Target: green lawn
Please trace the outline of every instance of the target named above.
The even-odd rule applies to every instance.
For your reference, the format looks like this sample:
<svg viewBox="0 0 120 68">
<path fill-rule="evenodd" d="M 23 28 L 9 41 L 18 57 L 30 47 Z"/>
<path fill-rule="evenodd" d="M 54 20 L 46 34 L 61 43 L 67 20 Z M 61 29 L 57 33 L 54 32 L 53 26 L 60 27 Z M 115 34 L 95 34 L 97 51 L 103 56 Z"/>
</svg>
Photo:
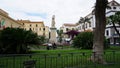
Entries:
<svg viewBox="0 0 120 68">
<path fill-rule="evenodd" d="M 37 48 L 37 50 L 34 50 L 33 48 L 32 54 L 30 54 L 24 55 L 26 54 L 20 55 L 7 55 L 3 57 L 3 56 L 4 55 L 0 56 L 0 68 L 23 68 L 23 62 L 26 61 L 31 60 L 35 60 L 36 62 L 36 68 L 120 68 L 120 47 L 113 47 L 109 49 L 106 50 L 105 52 L 106 52 L 104 56 L 105 60 L 109 63 L 105 65 L 103 65 L 91 62 L 89 59 L 91 55 L 92 51 L 90 50 L 85 50 L 75 49 L 71 47 L 66 48 L 68 47 L 67 46 L 65 47 L 61 48 L 63 49 L 59 49 L 53 50 L 54 49 L 49 50 L 43 49 L 38 49 L 42 47 Z M 118 51 L 114 53 L 113 50 Z"/>
</svg>

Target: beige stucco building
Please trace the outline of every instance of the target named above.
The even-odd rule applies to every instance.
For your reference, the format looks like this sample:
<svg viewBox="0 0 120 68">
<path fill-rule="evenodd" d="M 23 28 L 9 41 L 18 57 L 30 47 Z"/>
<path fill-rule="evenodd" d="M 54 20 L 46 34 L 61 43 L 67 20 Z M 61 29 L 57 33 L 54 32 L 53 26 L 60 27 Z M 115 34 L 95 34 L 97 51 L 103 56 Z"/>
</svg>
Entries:
<svg viewBox="0 0 120 68">
<path fill-rule="evenodd" d="M 0 30 L 1 30 L 7 27 L 14 28 L 23 28 L 27 30 L 31 30 L 39 35 L 46 36 L 44 37 L 49 38 L 49 27 L 44 25 L 44 22 L 40 21 L 40 22 L 25 20 L 14 20 L 14 19 L 10 17 L 8 13 L 1 9 L 0 10 Z"/>
<path fill-rule="evenodd" d="M 60 27 L 61 31 L 62 29 L 64 33 L 71 30 L 76 30 L 76 26 L 78 25 L 75 24 L 65 23 L 61 26 L 63 27 Z"/>
<path fill-rule="evenodd" d="M 41 36 L 46 36 L 44 37 L 49 38 L 49 27 L 48 27 L 43 24 L 45 23 L 41 21 L 37 21 L 23 20 L 18 20 L 16 21 L 23 25 L 23 28 L 26 30 L 31 30 Z"/>
<path fill-rule="evenodd" d="M 9 14 L 1 9 L 0 10 L 0 30 L 1 30 L 7 27 L 19 28 L 23 28 L 22 24 L 19 23 L 10 17 Z"/>
<path fill-rule="evenodd" d="M 60 30 L 63 30 L 63 37 L 64 43 L 66 41 L 70 41 L 71 39 L 72 38 L 65 33 L 72 30 L 77 30 L 76 26 L 78 25 L 76 24 L 65 23 L 61 26 L 63 27 L 60 27 Z"/>
</svg>

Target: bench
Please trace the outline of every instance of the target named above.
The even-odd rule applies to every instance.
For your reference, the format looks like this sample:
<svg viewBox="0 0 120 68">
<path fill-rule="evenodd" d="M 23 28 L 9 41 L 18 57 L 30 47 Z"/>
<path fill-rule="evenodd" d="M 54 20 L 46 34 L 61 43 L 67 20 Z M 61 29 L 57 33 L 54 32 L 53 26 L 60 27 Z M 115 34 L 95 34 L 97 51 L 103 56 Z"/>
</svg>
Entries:
<svg viewBox="0 0 120 68">
<path fill-rule="evenodd" d="M 27 60 L 29 61 L 24 61 L 23 64 L 24 68 L 35 68 L 36 61 L 34 60 Z"/>
</svg>

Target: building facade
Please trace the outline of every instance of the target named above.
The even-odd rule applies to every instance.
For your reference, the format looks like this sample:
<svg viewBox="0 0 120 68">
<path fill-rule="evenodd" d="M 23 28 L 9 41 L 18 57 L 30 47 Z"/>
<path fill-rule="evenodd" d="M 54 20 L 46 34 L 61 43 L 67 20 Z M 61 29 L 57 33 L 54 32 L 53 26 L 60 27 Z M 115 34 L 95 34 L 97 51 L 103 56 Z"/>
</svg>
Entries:
<svg viewBox="0 0 120 68">
<path fill-rule="evenodd" d="M 22 28 L 26 30 L 31 30 L 39 35 L 44 36 L 49 39 L 49 27 L 44 25 L 44 22 L 40 21 L 40 22 L 25 20 L 15 20 L 10 17 L 8 13 L 1 9 L 0 10 L 0 30 L 2 30 L 7 27 L 14 28 Z"/>
<path fill-rule="evenodd" d="M 73 28 L 79 31 L 79 32 L 90 31 L 94 31 L 96 23 L 94 22 L 96 22 L 95 19 L 95 12 L 93 8 L 93 11 L 83 18 L 88 18 L 89 20 L 89 22 L 80 23 L 82 22 L 80 22 L 81 18 L 76 24 L 75 22 L 74 26 L 70 27 L 72 26 L 66 26 L 66 24 L 62 24 L 64 25 L 60 28 L 64 31 L 62 32 L 66 32 L 68 29 Z M 120 38 L 117 34 L 114 28 L 113 29 L 113 25 L 110 23 L 106 25 L 105 33 L 105 37 L 107 38 L 110 43 L 111 44 L 115 45 L 120 43 L 119 37 Z M 106 17 L 108 17 L 115 14 L 116 12 L 120 11 L 120 4 L 114 0 L 110 1 L 108 4 L 109 8 L 106 9 Z M 115 24 L 117 28 L 119 31 L 120 33 L 120 25 L 116 24 Z"/>
<path fill-rule="evenodd" d="M 64 31 L 62 32 L 64 33 L 70 30 L 76 30 L 76 24 L 72 24 L 66 23 L 62 25 L 63 26 L 59 28 Z"/>
<path fill-rule="evenodd" d="M 26 30 L 31 30 L 36 33 L 40 36 L 46 36 L 44 37 L 49 38 L 49 27 L 48 27 L 43 24 L 45 23 L 41 21 L 39 22 L 27 20 L 18 20 L 16 21 L 23 25 L 23 28 Z"/>
<path fill-rule="evenodd" d="M 62 41 L 63 39 L 62 43 L 70 43 L 70 40 L 73 38 L 69 35 L 65 33 L 72 30 L 77 30 L 76 26 L 77 24 L 64 23 L 62 26 L 61 28 L 60 26 L 60 30 L 63 30 Z"/>
<path fill-rule="evenodd" d="M 116 32 L 115 29 L 114 29 L 112 24 L 110 23 L 106 25 L 105 33 L 105 37 L 109 40 L 110 44 L 119 44 L 120 43 L 119 38 L 119 37 Z M 93 12 L 95 12 L 93 8 L 93 11 L 89 14 L 86 16 L 84 17 L 89 18 L 90 23 L 86 22 L 84 23 L 86 24 L 81 23 L 77 23 L 79 24 L 75 27 L 78 28 L 78 29 L 81 33 L 83 30 L 83 26 L 85 26 L 85 30 L 89 30 L 93 31 L 95 27 L 95 21 L 96 23 L 95 18 L 95 13 Z M 108 3 L 109 8 L 106 9 L 106 17 L 108 17 L 115 14 L 116 12 L 120 11 L 120 4 L 114 0 L 112 0 L 112 1 Z M 117 28 L 119 31 L 120 33 L 120 25 L 116 24 L 115 24 Z"/>
<path fill-rule="evenodd" d="M 9 14 L 1 9 L 0 10 L 0 30 L 1 30 L 7 27 L 19 28 L 23 28 L 22 24 L 19 23 L 15 20 L 10 17 Z"/>
</svg>

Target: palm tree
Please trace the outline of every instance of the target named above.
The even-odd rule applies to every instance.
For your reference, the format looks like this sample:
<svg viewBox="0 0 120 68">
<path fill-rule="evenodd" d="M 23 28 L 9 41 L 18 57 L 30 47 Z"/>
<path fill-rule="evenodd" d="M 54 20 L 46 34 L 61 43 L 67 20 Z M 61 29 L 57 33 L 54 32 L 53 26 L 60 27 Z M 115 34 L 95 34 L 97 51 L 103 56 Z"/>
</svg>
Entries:
<svg viewBox="0 0 120 68">
<path fill-rule="evenodd" d="M 89 19 L 90 21 L 90 19 L 86 17 L 85 18 L 81 17 L 80 18 L 79 23 L 83 23 L 83 28 L 85 32 L 85 24 L 86 22 L 90 23 Z"/>
<path fill-rule="evenodd" d="M 104 59 L 103 58 L 104 48 L 103 44 L 104 46 L 104 37 L 106 22 L 106 18 L 105 13 L 108 2 L 108 0 L 96 0 L 95 13 L 96 26 L 94 31 L 93 46 L 93 54 L 91 58 L 92 61 L 95 62 L 105 64 L 106 63 Z"/>
</svg>

